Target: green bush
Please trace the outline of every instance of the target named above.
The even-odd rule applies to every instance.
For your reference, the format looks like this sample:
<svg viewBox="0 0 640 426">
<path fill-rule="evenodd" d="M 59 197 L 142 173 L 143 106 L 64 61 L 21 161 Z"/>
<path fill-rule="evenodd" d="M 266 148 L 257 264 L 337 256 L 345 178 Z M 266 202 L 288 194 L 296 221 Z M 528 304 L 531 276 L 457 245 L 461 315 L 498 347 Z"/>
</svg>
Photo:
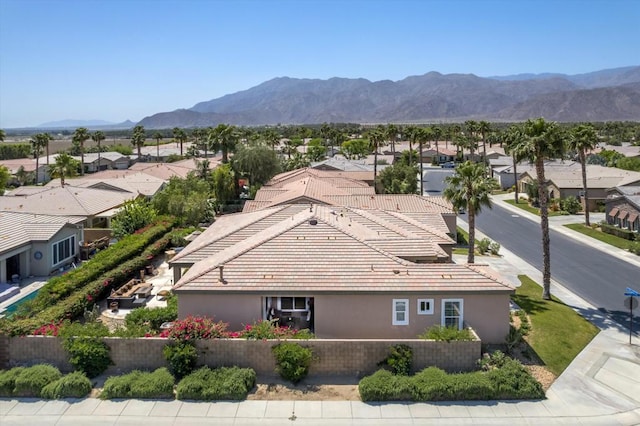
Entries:
<svg viewBox="0 0 640 426">
<path fill-rule="evenodd" d="M 410 378 L 406 376 L 401 376 L 395 375 L 389 371 L 385 370 L 379 370 L 372 375 L 364 377 L 358 384 L 358 388 L 362 401 L 382 401 L 411 400 L 411 391 Z"/>
<path fill-rule="evenodd" d="M 273 347 L 272 350 L 276 360 L 276 370 L 282 378 L 290 381 L 295 384 L 306 377 L 313 358 L 311 349 L 303 347 L 297 343 L 283 342 Z"/>
<path fill-rule="evenodd" d="M 486 374 L 493 384 L 494 388 L 492 399 L 537 399 L 544 398 L 544 391 L 541 384 L 533 377 L 530 374 L 519 361 L 509 358 L 504 363 L 502 367 L 493 369 Z"/>
<path fill-rule="evenodd" d="M 24 368 L 15 379 L 14 396 L 33 397 L 40 397 L 43 388 L 47 385 L 61 378 L 63 376 L 56 367 L 48 364 L 38 364 L 28 368 Z"/>
<path fill-rule="evenodd" d="M 91 381 L 81 372 L 72 372 L 55 381 L 50 383 L 43 388 L 40 397 L 47 399 L 76 398 L 82 398 L 87 396 L 91 392 L 92 386 Z"/>
<path fill-rule="evenodd" d="M 629 249 L 630 252 L 637 255 L 640 255 L 640 241 L 635 241 L 630 244 Z"/>
<path fill-rule="evenodd" d="M 411 370 L 413 353 L 412 348 L 404 344 L 398 344 L 390 347 L 390 354 L 382 361 L 377 365 L 385 365 L 391 368 L 393 374 L 406 376 L 410 374 Z"/>
<path fill-rule="evenodd" d="M 521 331 L 512 325 L 510 325 L 509 330 L 505 338 L 506 351 L 510 355 L 514 349 L 523 341 L 523 335 Z"/>
<path fill-rule="evenodd" d="M 445 326 L 436 325 L 431 327 L 419 336 L 419 338 L 424 339 L 440 341 L 469 341 L 474 340 L 473 333 L 467 327 L 460 330 L 454 326 L 443 327 Z"/>
<path fill-rule="evenodd" d="M 175 381 L 173 377 L 166 368 L 159 368 L 152 372 L 144 372 L 136 370 L 124 375 L 110 377 L 106 380 L 100 397 L 103 399 L 124 398 L 173 398 L 174 394 L 173 390 Z"/>
<path fill-rule="evenodd" d="M 200 400 L 204 401 L 221 400 L 240 400 L 245 399 L 249 391 L 255 386 L 256 376 L 254 369 L 236 367 L 211 369 L 207 367 L 202 367 L 182 379 L 178 384 L 176 390 L 178 400 Z"/>
<path fill-rule="evenodd" d="M 562 210 L 567 212 L 572 215 L 577 214 L 582 208 L 580 201 L 574 196 L 570 196 L 561 200 L 560 203 Z"/>
<path fill-rule="evenodd" d="M 63 348 L 69 353 L 69 363 L 77 370 L 84 372 L 88 377 L 93 378 L 104 372 L 112 362 L 109 353 L 110 349 L 107 344 L 103 342 L 101 338 L 97 337 L 73 337 L 63 340 Z"/>
<path fill-rule="evenodd" d="M 9 370 L 0 371 L 0 397 L 10 397 L 14 395 L 15 383 L 16 378 L 18 377 L 25 368 L 23 367 L 15 367 Z"/>
<path fill-rule="evenodd" d="M 125 317 L 126 328 L 143 327 L 147 332 L 151 332 L 159 330 L 161 325 L 166 322 L 172 322 L 176 320 L 178 315 L 177 304 L 177 298 L 174 294 L 167 297 L 167 307 L 153 308 L 147 307 L 135 309 Z"/>
<path fill-rule="evenodd" d="M 478 365 L 481 369 L 485 371 L 489 371 L 496 368 L 500 368 L 504 366 L 510 358 L 506 354 L 499 350 L 497 350 L 490 354 L 484 353 L 482 358 L 478 361 Z"/>
<path fill-rule="evenodd" d="M 191 373 L 196 367 L 198 356 L 197 350 L 191 342 L 178 342 L 174 344 L 166 345 L 163 349 L 163 354 L 169 365 L 169 370 L 173 373 L 175 377 L 179 379 Z"/>
<path fill-rule="evenodd" d="M 484 254 L 489 250 L 489 247 L 491 243 L 491 240 L 487 238 L 482 238 L 484 239 L 477 240 L 476 243 L 476 248 L 479 253 Z"/>
<path fill-rule="evenodd" d="M 489 250 L 492 255 L 498 255 L 500 250 L 501 246 L 498 242 L 492 242 L 489 246 Z"/>
<path fill-rule="evenodd" d="M 636 232 L 626 229 L 622 228 L 612 225 L 610 225 L 603 221 L 600 223 L 600 227 L 603 232 L 622 238 L 633 241 L 636 237 Z"/>
</svg>

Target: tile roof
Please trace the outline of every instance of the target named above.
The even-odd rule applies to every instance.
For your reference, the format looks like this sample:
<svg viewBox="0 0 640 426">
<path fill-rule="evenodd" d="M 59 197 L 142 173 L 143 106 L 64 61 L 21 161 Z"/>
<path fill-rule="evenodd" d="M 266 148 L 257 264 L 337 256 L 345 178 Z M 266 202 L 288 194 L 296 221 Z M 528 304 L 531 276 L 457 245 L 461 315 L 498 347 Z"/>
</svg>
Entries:
<svg viewBox="0 0 640 426">
<path fill-rule="evenodd" d="M 150 197 L 156 194 L 165 184 L 164 180 L 142 172 L 114 173 L 104 173 L 107 172 L 118 172 L 115 170 L 110 170 L 93 174 L 88 174 L 83 177 L 73 178 L 65 180 L 65 185 L 69 185 L 78 187 L 125 191 L 134 194 L 138 193 Z M 59 179 L 54 179 L 45 186 L 52 187 L 60 186 Z"/>
<path fill-rule="evenodd" d="M 10 196 L 0 196 L 0 211 L 42 214 L 61 216 L 80 216 L 84 217 L 93 216 L 122 205 L 125 201 L 136 198 L 139 194 L 100 189 L 75 187 L 70 185 L 63 187 L 29 187 L 19 188 L 12 192 Z"/>
<path fill-rule="evenodd" d="M 186 178 L 189 172 L 196 170 L 195 162 L 191 159 L 189 159 L 171 163 L 147 163 L 139 162 L 130 166 L 129 170 L 144 173 L 167 181 L 172 177 Z M 219 162 L 212 158 L 211 160 L 211 169 Z"/>
<path fill-rule="evenodd" d="M 47 241 L 68 224 L 75 225 L 82 222 L 82 218 L 61 216 L 53 216 L 38 214 L 7 212 L 0 212 L 0 253 L 10 250 L 28 243 L 32 241 Z"/>
<path fill-rule="evenodd" d="M 626 170 L 598 165 L 587 164 L 587 184 L 590 189 L 604 189 L 628 185 L 636 184 L 640 182 L 640 172 Z M 561 188 L 567 188 L 582 189 L 582 177 L 581 166 L 579 162 L 569 161 L 557 161 L 545 162 L 545 177 Z M 518 164 L 518 172 L 524 174 L 525 172 L 531 177 L 535 179 L 536 174 L 534 165 L 528 164 L 522 167 Z"/>
<path fill-rule="evenodd" d="M 436 292 L 484 292 L 489 291 L 510 292 L 514 289 L 507 283 L 473 269 L 467 265 L 443 263 L 417 264 L 402 259 L 333 225 L 329 219 L 317 218 L 315 225 L 308 220 L 309 215 L 302 215 L 296 218 L 282 222 L 271 232 L 263 231 L 233 247 L 221 251 L 193 265 L 174 287 L 177 291 L 286 292 L 307 291 L 322 292 L 386 292 L 390 291 L 405 292 L 423 291 Z"/>
</svg>

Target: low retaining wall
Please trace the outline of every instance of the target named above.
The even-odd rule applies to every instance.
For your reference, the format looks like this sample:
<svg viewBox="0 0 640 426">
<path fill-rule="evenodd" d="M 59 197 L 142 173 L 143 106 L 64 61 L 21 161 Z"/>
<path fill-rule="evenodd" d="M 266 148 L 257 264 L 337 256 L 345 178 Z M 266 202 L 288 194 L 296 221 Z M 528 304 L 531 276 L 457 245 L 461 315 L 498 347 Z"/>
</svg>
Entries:
<svg viewBox="0 0 640 426">
<path fill-rule="evenodd" d="M 321 340 L 293 340 L 295 342 L 312 349 L 315 359 L 310 369 L 310 375 L 339 375 L 360 377 L 373 372 L 379 368 L 377 364 L 388 355 L 390 346 L 396 344 L 405 344 L 413 348 L 413 368 L 417 371 L 429 366 L 436 366 L 449 371 L 468 371 L 474 369 L 476 362 L 481 356 L 481 344 L 480 340 L 446 342 L 422 340 L 351 340 L 323 339 Z M 274 374 L 275 363 L 271 348 L 281 342 L 273 340 L 215 339 L 196 341 L 199 354 L 198 364 L 214 367 L 229 366 L 251 367 L 259 374 L 269 375 Z M 167 365 L 161 349 L 172 341 L 166 339 L 152 338 L 127 339 L 123 338 L 105 338 L 114 364 L 108 369 L 108 374 L 118 374 L 136 369 L 150 370 Z M 66 372 L 72 370 L 67 354 L 62 347 L 60 338 L 39 336 L 5 338 L 8 354 L 8 367 L 41 363 L 51 363 Z"/>
</svg>

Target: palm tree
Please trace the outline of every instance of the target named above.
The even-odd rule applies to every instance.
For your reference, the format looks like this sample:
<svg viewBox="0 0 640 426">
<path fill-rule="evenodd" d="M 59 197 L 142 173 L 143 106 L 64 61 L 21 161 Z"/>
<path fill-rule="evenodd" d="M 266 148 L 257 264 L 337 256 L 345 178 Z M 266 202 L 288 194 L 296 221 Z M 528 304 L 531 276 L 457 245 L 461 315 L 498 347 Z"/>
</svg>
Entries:
<svg viewBox="0 0 640 426">
<path fill-rule="evenodd" d="M 176 127 L 172 129 L 174 140 L 179 143 L 180 147 L 180 155 L 182 158 L 183 154 L 183 144 L 187 141 L 187 137 L 186 132 L 182 129 Z"/>
<path fill-rule="evenodd" d="M 440 165 L 439 148 L 439 141 L 442 135 L 442 130 L 440 127 L 436 126 L 431 126 L 431 132 L 433 139 L 435 143 L 436 151 L 436 164 Z"/>
<path fill-rule="evenodd" d="M 0 129 L 0 142 L 3 142 L 6 136 L 6 134 L 4 130 L 2 129 Z"/>
<path fill-rule="evenodd" d="M 478 123 L 474 120 L 467 120 L 464 124 L 466 132 L 465 138 L 466 144 L 466 148 L 468 148 L 470 152 L 470 156 L 469 159 L 472 160 L 474 159 L 474 154 L 477 147 L 477 139 Z"/>
<path fill-rule="evenodd" d="M 483 158 L 485 166 L 486 167 L 488 167 L 488 162 L 486 154 L 486 152 L 487 134 L 491 133 L 491 126 L 488 122 L 483 120 L 478 123 L 477 128 L 478 131 L 481 135 L 482 140 L 483 144 Z"/>
<path fill-rule="evenodd" d="M 72 138 L 73 142 L 78 144 L 80 148 L 81 162 L 81 176 L 85 175 L 84 174 L 84 142 L 90 138 L 87 128 L 81 127 L 76 129 Z"/>
<path fill-rule="evenodd" d="M 222 156 L 222 163 L 224 164 L 228 163 L 228 154 L 234 150 L 238 139 L 235 126 L 226 124 L 220 124 L 215 128 L 213 129 L 214 139 L 214 147 L 216 151 L 220 149 Z"/>
<path fill-rule="evenodd" d="M 595 130 L 591 124 L 581 124 L 572 129 L 569 141 L 569 145 L 570 149 L 577 151 L 581 166 L 582 171 L 583 193 L 583 206 L 585 214 L 585 225 L 590 227 L 588 197 L 587 179 L 586 164 L 586 150 L 593 150 L 597 144 L 597 136 Z"/>
<path fill-rule="evenodd" d="M 76 176 L 79 165 L 78 161 L 66 153 L 60 153 L 56 158 L 55 164 L 49 167 L 49 172 L 52 177 L 57 178 L 59 177 L 61 182 L 61 187 L 64 187 L 66 177 L 72 177 Z"/>
<path fill-rule="evenodd" d="M 418 142 L 418 128 L 412 125 L 405 128 L 403 132 L 406 138 L 409 142 L 409 166 L 413 166 L 413 145 Z"/>
<path fill-rule="evenodd" d="M 423 180 L 424 180 L 423 176 L 423 143 L 429 141 L 431 138 L 431 129 L 427 127 L 425 128 L 418 128 L 419 156 L 419 161 L 420 183 L 420 196 L 424 195 Z"/>
<path fill-rule="evenodd" d="M 265 142 L 267 145 L 271 147 L 274 152 L 277 145 L 278 147 L 280 140 L 280 136 L 276 130 L 272 128 L 268 128 L 262 132 L 262 138 Z"/>
<path fill-rule="evenodd" d="M 516 161 L 527 159 L 535 164 L 537 179 L 541 221 L 543 260 L 543 289 L 542 298 L 550 301 L 550 281 L 551 277 L 550 266 L 550 241 L 548 211 L 548 200 L 547 183 L 544 172 L 544 160 L 563 157 L 565 149 L 565 138 L 555 122 L 547 122 L 542 117 L 534 120 L 530 119 L 524 123 L 522 137 L 508 148 L 513 153 Z"/>
<path fill-rule="evenodd" d="M 98 130 L 93 133 L 91 137 L 92 140 L 97 143 L 98 155 L 98 171 L 102 170 L 101 169 L 101 141 L 105 140 L 107 138 L 106 137 L 103 132 Z"/>
<path fill-rule="evenodd" d="M 163 134 L 159 131 L 156 131 L 153 135 L 153 139 L 157 140 L 156 141 L 157 154 L 156 158 L 156 162 L 157 162 L 161 161 L 158 159 L 160 158 L 159 153 L 159 146 L 160 142 L 163 138 Z"/>
<path fill-rule="evenodd" d="M 506 132 L 501 135 L 500 140 L 500 144 L 506 143 L 506 147 L 505 149 L 506 153 L 511 152 L 513 165 L 513 171 L 515 187 L 515 203 L 517 204 L 519 201 L 519 189 L 518 185 L 517 162 L 515 152 L 510 151 L 510 147 L 518 143 L 523 138 L 521 126 L 515 125 L 510 126 Z"/>
<path fill-rule="evenodd" d="M 133 131 L 131 140 L 131 144 L 137 147 L 138 161 L 141 157 L 141 147 L 145 145 L 146 136 L 144 126 L 136 125 L 133 129 Z"/>
<path fill-rule="evenodd" d="M 40 133 L 35 136 L 38 137 L 41 139 L 41 143 L 45 150 L 47 158 L 47 168 L 49 165 L 49 161 L 50 163 L 49 156 L 49 145 L 53 138 L 49 133 Z"/>
<path fill-rule="evenodd" d="M 492 208 L 490 196 L 492 190 L 497 189 L 498 185 L 495 179 L 486 176 L 485 168 L 480 164 L 475 163 L 467 161 L 456 168 L 454 174 L 444 179 L 447 185 L 443 192 L 444 197 L 452 203 L 453 207 L 457 210 L 465 208 L 468 213 L 469 239 L 468 263 L 474 263 L 475 239 L 475 215 L 480 212 L 483 207 Z"/>
<path fill-rule="evenodd" d="M 373 183 L 374 191 L 376 190 L 377 170 L 377 160 L 378 152 L 379 148 L 383 142 L 385 137 L 384 129 L 376 128 L 369 131 L 368 136 L 370 143 L 370 148 L 373 152 L 374 156 L 374 164 Z"/>
<path fill-rule="evenodd" d="M 387 124 L 385 135 L 391 146 L 391 151 L 394 158 L 395 160 L 395 145 L 397 138 L 398 133 L 398 129 L 396 125 L 394 124 Z"/>
<path fill-rule="evenodd" d="M 31 145 L 33 155 L 36 160 L 35 181 L 36 186 L 38 184 L 39 168 L 39 158 L 42 153 L 43 147 L 44 147 L 43 143 L 43 139 L 37 135 L 34 135 L 29 141 Z"/>
</svg>

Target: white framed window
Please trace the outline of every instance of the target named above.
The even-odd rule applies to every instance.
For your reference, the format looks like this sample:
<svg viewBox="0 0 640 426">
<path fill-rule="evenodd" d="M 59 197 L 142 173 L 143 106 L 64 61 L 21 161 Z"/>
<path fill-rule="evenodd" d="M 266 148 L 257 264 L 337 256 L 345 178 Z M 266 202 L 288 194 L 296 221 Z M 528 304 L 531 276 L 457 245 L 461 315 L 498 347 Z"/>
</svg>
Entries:
<svg viewBox="0 0 640 426">
<path fill-rule="evenodd" d="M 434 299 L 418 299 L 417 302 L 417 311 L 418 315 L 432 315 L 434 312 L 433 306 L 434 304 Z"/>
<path fill-rule="evenodd" d="M 392 325 L 409 325 L 409 299 L 393 299 L 393 308 Z"/>
<path fill-rule="evenodd" d="M 463 323 L 464 319 L 463 312 L 463 299 L 442 299 L 442 311 L 441 324 L 447 327 L 452 326 L 457 327 L 460 331 L 463 327 Z"/>
<path fill-rule="evenodd" d="M 75 234 L 65 239 L 52 244 L 52 265 L 55 266 L 76 256 L 76 251 Z"/>
<path fill-rule="evenodd" d="M 292 312 L 300 312 L 308 310 L 308 297 L 279 297 L 277 305 L 279 310 L 283 311 Z"/>
</svg>

